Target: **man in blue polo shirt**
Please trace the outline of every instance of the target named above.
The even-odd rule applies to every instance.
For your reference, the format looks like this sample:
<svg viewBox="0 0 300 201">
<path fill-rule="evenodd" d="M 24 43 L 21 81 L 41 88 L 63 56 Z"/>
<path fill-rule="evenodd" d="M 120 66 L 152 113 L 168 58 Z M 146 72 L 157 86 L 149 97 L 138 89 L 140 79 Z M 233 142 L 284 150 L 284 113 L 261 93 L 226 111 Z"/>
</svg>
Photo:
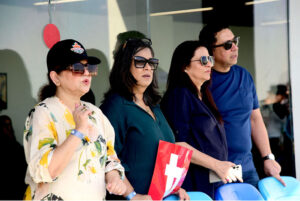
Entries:
<svg viewBox="0 0 300 201">
<path fill-rule="evenodd" d="M 260 152 L 261 156 L 264 161 L 264 170 L 267 175 L 276 177 L 284 186 L 284 182 L 280 177 L 281 166 L 275 160 L 270 148 L 267 131 L 264 124 L 260 110 L 253 79 L 248 71 L 240 66 L 236 65 L 238 57 L 238 47 L 239 37 L 234 35 L 227 25 L 219 24 L 209 24 L 200 31 L 199 39 L 205 43 L 210 53 L 215 59 L 215 64 L 212 73 L 212 84 L 211 89 L 214 100 L 223 118 L 228 146 L 228 159 L 236 164 L 242 164 L 243 178 L 244 182 L 249 183 L 257 187 L 259 178 L 254 165 L 251 150 L 252 146 L 251 137 L 258 148 Z"/>
</svg>

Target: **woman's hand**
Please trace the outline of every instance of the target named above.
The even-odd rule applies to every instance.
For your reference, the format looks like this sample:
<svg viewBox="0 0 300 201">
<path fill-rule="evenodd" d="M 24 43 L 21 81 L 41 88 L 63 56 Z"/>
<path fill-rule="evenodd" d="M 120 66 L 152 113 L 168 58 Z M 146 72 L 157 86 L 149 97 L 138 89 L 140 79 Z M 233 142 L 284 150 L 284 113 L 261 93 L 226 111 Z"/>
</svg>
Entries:
<svg viewBox="0 0 300 201">
<path fill-rule="evenodd" d="M 73 114 L 74 121 L 76 126 L 76 130 L 77 130 L 85 135 L 88 135 L 89 131 L 89 130 L 91 126 L 88 122 L 88 115 L 92 114 L 91 113 L 91 111 L 85 106 L 81 105 L 77 106 L 76 104 Z"/>
<path fill-rule="evenodd" d="M 228 181 L 230 183 L 232 182 L 236 182 L 238 179 L 241 182 L 243 182 L 242 178 L 238 177 L 238 176 L 233 174 L 233 169 L 232 169 L 235 165 L 234 163 L 227 161 L 221 161 L 217 160 L 214 167 L 216 167 L 212 170 L 215 171 L 225 185 Z"/>
<path fill-rule="evenodd" d="M 186 200 L 189 201 L 190 199 L 189 195 L 187 193 L 184 189 L 180 188 L 175 194 L 177 194 L 178 195 L 180 200 L 182 201 Z"/>
<path fill-rule="evenodd" d="M 127 188 L 126 187 L 125 183 L 121 179 L 118 171 L 114 170 L 110 171 L 111 172 L 106 173 L 106 189 L 107 189 L 109 193 L 117 195 L 121 195 L 125 194 Z"/>
<path fill-rule="evenodd" d="M 152 199 L 150 195 L 137 194 L 130 200 L 147 200 L 152 201 Z"/>
</svg>

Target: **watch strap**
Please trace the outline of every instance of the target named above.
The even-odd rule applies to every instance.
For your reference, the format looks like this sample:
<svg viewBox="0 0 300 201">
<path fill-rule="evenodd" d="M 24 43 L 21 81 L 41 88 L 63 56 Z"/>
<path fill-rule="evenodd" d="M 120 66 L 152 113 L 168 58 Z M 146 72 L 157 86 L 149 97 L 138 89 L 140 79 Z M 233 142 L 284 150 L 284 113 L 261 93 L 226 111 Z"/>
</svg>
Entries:
<svg viewBox="0 0 300 201">
<path fill-rule="evenodd" d="M 264 161 L 267 160 L 275 160 L 275 156 L 271 153 L 267 155 L 262 158 Z"/>
<path fill-rule="evenodd" d="M 81 139 L 81 141 L 84 137 L 84 134 L 83 134 L 77 130 L 75 129 L 74 128 L 71 132 L 71 135 L 73 135 Z"/>
<path fill-rule="evenodd" d="M 134 192 L 133 190 L 131 193 L 126 196 L 127 201 L 128 200 L 131 200 L 136 194 L 135 190 Z"/>
</svg>

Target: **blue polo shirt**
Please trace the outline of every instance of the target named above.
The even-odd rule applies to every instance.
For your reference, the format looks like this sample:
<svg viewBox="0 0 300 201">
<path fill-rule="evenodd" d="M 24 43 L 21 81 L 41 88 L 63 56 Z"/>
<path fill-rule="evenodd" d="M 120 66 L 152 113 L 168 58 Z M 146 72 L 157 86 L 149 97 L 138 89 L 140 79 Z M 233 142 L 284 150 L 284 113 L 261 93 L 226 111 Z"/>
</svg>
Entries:
<svg viewBox="0 0 300 201">
<path fill-rule="evenodd" d="M 236 164 L 242 164 L 243 172 L 255 170 L 251 152 L 252 145 L 251 140 L 251 124 L 250 117 L 253 110 L 259 108 L 258 100 L 253 80 L 249 72 L 245 69 L 237 65 L 231 67 L 230 72 L 223 73 L 215 71 L 212 72 L 212 84 L 211 89 L 214 100 L 223 118 L 225 128 L 228 147 L 228 159 Z"/>
</svg>

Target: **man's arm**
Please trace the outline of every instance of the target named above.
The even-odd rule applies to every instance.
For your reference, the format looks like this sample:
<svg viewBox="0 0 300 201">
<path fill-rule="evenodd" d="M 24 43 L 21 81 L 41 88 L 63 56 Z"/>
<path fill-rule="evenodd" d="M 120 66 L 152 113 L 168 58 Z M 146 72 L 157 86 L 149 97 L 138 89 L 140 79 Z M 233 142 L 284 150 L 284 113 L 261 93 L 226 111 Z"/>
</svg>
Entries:
<svg viewBox="0 0 300 201">
<path fill-rule="evenodd" d="M 260 153 L 262 158 L 266 156 L 271 153 L 271 151 L 267 132 L 266 128 L 264 124 L 262 116 L 259 108 L 254 110 L 253 109 L 251 116 L 251 120 L 252 138 Z M 268 159 L 264 161 L 264 170 L 266 175 L 275 177 L 277 179 L 285 186 L 285 185 L 284 181 L 280 178 L 281 166 L 276 162 L 278 161 Z"/>
</svg>

